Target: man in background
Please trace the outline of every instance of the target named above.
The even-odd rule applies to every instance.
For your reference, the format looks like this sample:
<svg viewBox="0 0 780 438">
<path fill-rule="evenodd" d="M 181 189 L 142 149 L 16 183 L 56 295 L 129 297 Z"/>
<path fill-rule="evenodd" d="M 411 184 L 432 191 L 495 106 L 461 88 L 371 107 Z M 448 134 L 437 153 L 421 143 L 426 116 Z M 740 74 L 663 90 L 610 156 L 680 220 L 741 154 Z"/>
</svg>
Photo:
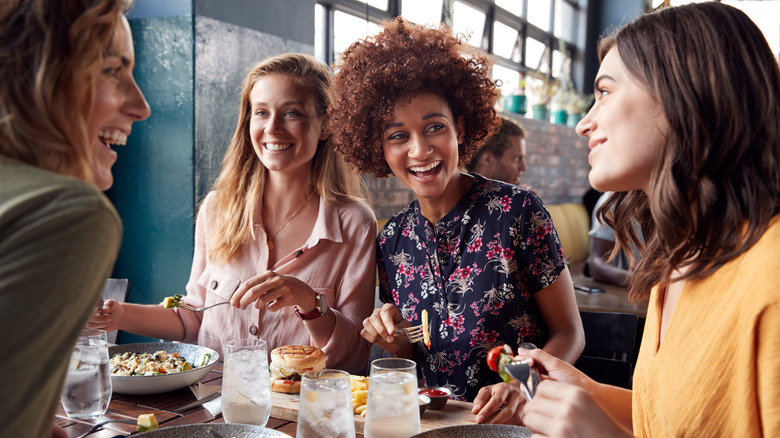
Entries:
<svg viewBox="0 0 780 438">
<path fill-rule="evenodd" d="M 469 172 L 475 172 L 487 178 L 508 182 L 513 184 L 520 185 L 520 176 L 526 169 L 525 159 L 526 155 L 526 148 L 525 129 L 506 117 L 501 117 L 502 124 L 497 134 L 490 139 L 477 153 L 466 167 Z"/>
</svg>

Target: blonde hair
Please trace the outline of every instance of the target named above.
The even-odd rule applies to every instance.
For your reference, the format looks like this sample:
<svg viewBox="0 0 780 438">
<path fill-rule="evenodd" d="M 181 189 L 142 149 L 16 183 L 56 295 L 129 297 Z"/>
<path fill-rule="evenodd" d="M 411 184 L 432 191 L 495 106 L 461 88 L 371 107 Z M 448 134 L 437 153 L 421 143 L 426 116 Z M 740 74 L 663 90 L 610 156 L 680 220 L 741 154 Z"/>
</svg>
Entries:
<svg viewBox="0 0 780 438">
<path fill-rule="evenodd" d="M 44 169 L 93 182 L 91 166 L 92 152 L 87 132 L 87 121 L 93 106 L 96 83 L 105 54 L 112 41 L 124 12 L 132 5 L 132 0 L 3 0 L 0 10 L 0 154 Z"/>
<path fill-rule="evenodd" d="M 236 254 L 244 243 L 254 239 L 254 219 L 265 184 L 268 172 L 256 155 L 249 134 L 249 125 L 251 114 L 250 92 L 258 79 L 270 74 L 284 74 L 303 87 L 308 87 L 313 93 L 317 115 L 323 119 L 332 99 L 330 88 L 330 70 L 310 55 L 296 54 L 284 54 L 264 60 L 253 67 L 245 79 L 242 88 L 238 123 L 222 163 L 222 169 L 214 185 L 214 199 L 209 211 L 209 220 L 218 225 L 208 238 L 210 244 L 209 257 L 213 260 L 226 262 Z M 318 143 L 317 150 L 313 158 L 312 177 L 318 195 L 328 204 L 341 204 L 356 200 L 366 201 L 365 185 L 359 175 L 349 167 L 340 155 L 335 152 L 331 140 L 327 139 Z"/>
</svg>

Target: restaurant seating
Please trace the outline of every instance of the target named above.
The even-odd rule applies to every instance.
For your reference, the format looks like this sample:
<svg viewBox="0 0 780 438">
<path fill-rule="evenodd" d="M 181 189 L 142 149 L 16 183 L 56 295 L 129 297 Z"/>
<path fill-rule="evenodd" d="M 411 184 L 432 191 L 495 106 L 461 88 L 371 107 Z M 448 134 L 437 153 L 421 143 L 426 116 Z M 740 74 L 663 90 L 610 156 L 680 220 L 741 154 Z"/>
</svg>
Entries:
<svg viewBox="0 0 780 438">
<path fill-rule="evenodd" d="M 109 278 L 106 282 L 102 294 L 102 298 L 105 300 L 112 299 L 119 302 L 125 302 L 129 293 L 131 284 L 127 278 Z M 119 330 L 116 330 L 111 332 L 107 333 L 107 342 L 110 344 L 116 344 Z"/>
<path fill-rule="evenodd" d="M 585 349 L 574 366 L 596 381 L 621 387 L 631 389 L 634 359 L 633 355 L 638 322 L 638 318 L 635 314 L 580 311 L 586 342 Z"/>
<path fill-rule="evenodd" d="M 564 203 L 548 205 L 546 207 L 551 217 L 561 243 L 562 248 L 569 262 L 573 264 L 580 262 L 584 262 L 587 258 L 589 250 L 589 239 L 590 219 L 588 213 L 583 204 L 577 203 Z"/>
</svg>

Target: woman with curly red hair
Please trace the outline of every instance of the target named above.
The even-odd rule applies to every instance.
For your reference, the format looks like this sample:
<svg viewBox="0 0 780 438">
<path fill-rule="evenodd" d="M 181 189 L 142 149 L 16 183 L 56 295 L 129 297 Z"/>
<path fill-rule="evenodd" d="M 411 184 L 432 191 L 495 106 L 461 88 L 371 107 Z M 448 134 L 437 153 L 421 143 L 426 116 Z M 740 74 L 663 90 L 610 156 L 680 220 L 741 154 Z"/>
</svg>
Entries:
<svg viewBox="0 0 780 438">
<path fill-rule="evenodd" d="M 383 177 L 391 173 L 415 193 L 417 200 L 389 220 L 378 236 L 377 261 L 380 277 L 380 297 L 386 304 L 364 321 L 362 335 L 391 354 L 415 359 L 422 369 L 426 385 L 448 386 L 456 398 L 474 400 L 477 420 L 492 422 L 512 422 L 522 404 L 518 385 L 502 383 L 484 359 L 491 347 L 507 343 L 515 350 L 524 342 L 535 343 L 551 354 L 568 361 L 575 361 L 585 344 L 571 280 L 557 234 L 541 201 L 531 191 L 458 170 L 496 129 L 499 122 L 494 109 L 496 86 L 489 78 L 489 61 L 483 56 L 467 56 L 460 41 L 446 30 L 411 25 L 399 17 L 377 35 L 355 43 L 345 51 L 333 83 L 337 96 L 328 111 L 328 124 L 336 149 L 361 172 Z M 395 329 L 419 323 L 422 310 L 427 310 L 431 324 L 431 345 L 412 344 L 394 334 Z"/>
</svg>

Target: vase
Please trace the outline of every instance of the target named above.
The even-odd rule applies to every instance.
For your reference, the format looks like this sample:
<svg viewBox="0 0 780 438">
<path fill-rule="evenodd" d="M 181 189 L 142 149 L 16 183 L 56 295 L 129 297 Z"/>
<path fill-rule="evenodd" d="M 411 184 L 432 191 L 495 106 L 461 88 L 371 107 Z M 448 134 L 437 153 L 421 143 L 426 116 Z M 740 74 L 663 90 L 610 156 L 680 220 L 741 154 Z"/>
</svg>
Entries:
<svg viewBox="0 0 780 438">
<path fill-rule="evenodd" d="M 552 123 L 557 124 L 561 124 L 565 125 L 567 122 L 567 112 L 564 110 L 556 110 L 552 112 Z"/>
<path fill-rule="evenodd" d="M 538 120 L 542 120 L 549 121 L 549 107 L 545 104 L 536 104 L 532 106 L 532 118 Z"/>
<path fill-rule="evenodd" d="M 526 106 L 526 95 L 510 95 L 505 98 L 504 105 L 504 110 L 512 113 L 519 114 L 525 114 L 527 109 Z"/>
<path fill-rule="evenodd" d="M 566 121 L 567 126 L 574 128 L 576 128 L 576 126 L 583 117 L 582 113 L 569 113 L 567 119 L 567 123 Z"/>
</svg>

